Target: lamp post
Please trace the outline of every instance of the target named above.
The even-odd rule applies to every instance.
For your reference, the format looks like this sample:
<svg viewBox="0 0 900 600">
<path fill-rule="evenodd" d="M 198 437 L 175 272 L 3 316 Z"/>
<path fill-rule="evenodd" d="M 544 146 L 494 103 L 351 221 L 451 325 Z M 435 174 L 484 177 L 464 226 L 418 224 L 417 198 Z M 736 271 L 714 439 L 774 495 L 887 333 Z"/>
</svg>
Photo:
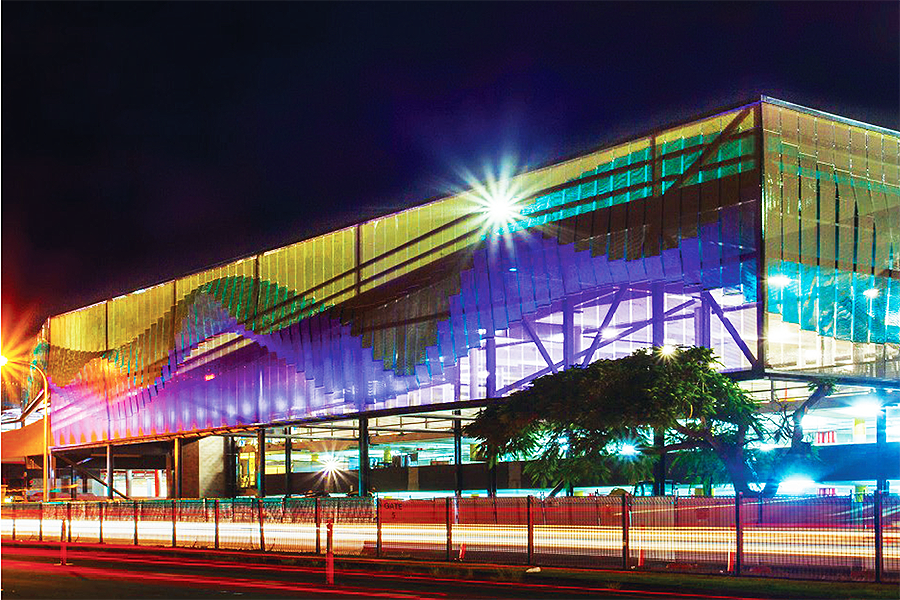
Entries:
<svg viewBox="0 0 900 600">
<path fill-rule="evenodd" d="M 39 372 L 42 378 L 43 386 L 43 403 L 44 407 L 43 428 L 43 483 L 42 502 L 49 502 L 49 472 L 50 464 L 49 427 L 49 414 L 50 410 L 49 397 L 49 386 L 47 376 L 43 369 L 36 364 L 18 360 L 9 359 L 4 356 L 0 356 L 0 367 L 10 363 L 18 364 L 34 368 Z"/>
</svg>

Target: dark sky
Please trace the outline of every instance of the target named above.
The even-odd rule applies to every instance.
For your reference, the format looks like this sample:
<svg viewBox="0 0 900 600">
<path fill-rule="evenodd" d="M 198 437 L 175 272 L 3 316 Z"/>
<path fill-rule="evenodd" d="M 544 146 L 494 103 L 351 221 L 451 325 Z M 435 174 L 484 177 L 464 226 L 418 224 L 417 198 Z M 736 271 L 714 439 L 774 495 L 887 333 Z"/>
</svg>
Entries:
<svg viewBox="0 0 900 600">
<path fill-rule="evenodd" d="M 448 193 L 462 167 L 477 171 L 511 153 L 530 166 L 557 160 L 622 137 L 765 94 L 898 130 L 900 21 L 899 3 L 586 3 L 570 4 L 328 3 L 2 3 L 2 316 L 4 333 L 14 327 L 34 330 L 46 317 L 230 259 L 294 241 Z"/>
</svg>

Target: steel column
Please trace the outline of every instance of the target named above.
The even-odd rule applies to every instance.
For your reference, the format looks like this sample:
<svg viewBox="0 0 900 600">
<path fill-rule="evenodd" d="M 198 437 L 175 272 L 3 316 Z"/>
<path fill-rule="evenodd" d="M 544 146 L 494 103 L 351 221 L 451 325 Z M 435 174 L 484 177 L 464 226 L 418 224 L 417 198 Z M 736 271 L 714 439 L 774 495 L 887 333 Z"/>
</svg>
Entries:
<svg viewBox="0 0 900 600">
<path fill-rule="evenodd" d="M 111 500 L 113 497 L 113 491 L 114 481 L 113 476 L 114 470 L 114 466 L 112 448 L 112 444 L 106 444 L 106 451 L 107 489 L 107 498 Z"/>
<path fill-rule="evenodd" d="M 257 431 L 257 453 L 256 476 L 257 497 L 262 498 L 266 496 L 265 483 L 265 465 L 266 459 L 265 436 L 265 428 L 260 427 Z"/>
<path fill-rule="evenodd" d="M 285 467 L 284 490 L 285 497 L 292 495 L 292 440 L 290 436 L 290 427 L 285 427 L 284 450 L 284 463 Z"/>
<path fill-rule="evenodd" d="M 572 300 L 566 299 L 563 304 L 563 355 L 564 369 L 570 368 L 575 362 L 575 350 L 574 317 L 574 304 Z"/>
<path fill-rule="evenodd" d="M 875 554 L 875 583 L 882 583 L 883 568 L 884 564 L 883 553 L 883 492 L 877 489 L 874 494 L 874 505 L 873 510 L 874 514 Z"/>
<path fill-rule="evenodd" d="M 455 482 L 455 491 L 457 496 L 461 495 L 463 488 L 462 457 L 462 424 L 460 419 L 455 419 L 453 423 L 454 445 L 454 460 Z M 456 410 L 454 414 L 459 415 L 460 411 Z"/>
<path fill-rule="evenodd" d="M 661 348 L 665 343 L 665 297 L 663 285 L 659 283 L 652 284 L 651 293 L 652 343 L 654 347 Z M 665 431 L 657 428 L 654 432 L 654 444 L 659 454 L 653 469 L 654 475 L 653 496 L 665 496 L 666 467 L 666 457 L 663 451 L 665 444 Z"/>
<path fill-rule="evenodd" d="M 734 573 L 737 577 L 741 575 L 744 543 L 743 536 L 742 508 L 743 498 L 743 492 L 738 492 L 735 497 L 735 536 L 736 540 L 734 569 Z"/>
<path fill-rule="evenodd" d="M 886 448 L 887 443 L 886 424 L 886 406 L 880 406 L 876 418 L 876 473 L 877 481 L 876 490 L 882 493 L 888 493 L 886 468 L 888 462 Z"/>
<path fill-rule="evenodd" d="M 359 417 L 358 450 L 359 467 L 358 472 L 358 494 L 360 497 L 369 495 L 370 477 L 368 417 Z"/>
</svg>

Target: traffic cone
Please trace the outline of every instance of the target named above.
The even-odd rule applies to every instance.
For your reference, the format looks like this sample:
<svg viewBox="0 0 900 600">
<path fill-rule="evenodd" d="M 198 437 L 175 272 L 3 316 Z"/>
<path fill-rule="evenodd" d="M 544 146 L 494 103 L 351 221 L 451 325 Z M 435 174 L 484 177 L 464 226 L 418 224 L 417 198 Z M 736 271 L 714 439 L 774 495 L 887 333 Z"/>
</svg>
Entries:
<svg viewBox="0 0 900 600">
<path fill-rule="evenodd" d="M 638 561 L 637 566 L 639 567 L 643 567 L 645 563 L 645 552 L 643 548 L 642 547 L 639 551 Z"/>
<path fill-rule="evenodd" d="M 733 572 L 735 568 L 735 555 L 734 551 L 728 551 L 727 568 L 727 572 Z"/>
<path fill-rule="evenodd" d="M 464 543 L 460 545 L 460 546 L 458 558 L 459 561 L 463 561 L 465 558 L 466 551 L 466 547 L 465 543 Z"/>
</svg>

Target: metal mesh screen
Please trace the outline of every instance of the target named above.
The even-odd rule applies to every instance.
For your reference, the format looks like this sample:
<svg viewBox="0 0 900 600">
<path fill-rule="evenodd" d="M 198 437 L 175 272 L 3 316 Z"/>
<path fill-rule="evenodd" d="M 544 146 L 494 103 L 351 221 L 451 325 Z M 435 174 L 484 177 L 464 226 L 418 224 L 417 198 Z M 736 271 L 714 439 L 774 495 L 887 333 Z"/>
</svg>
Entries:
<svg viewBox="0 0 900 600">
<path fill-rule="evenodd" d="M 72 522 L 71 529 L 72 531 L 71 538 L 73 542 L 78 542 L 95 543 L 100 541 L 100 504 L 95 502 L 73 502 L 71 508 Z"/>
<path fill-rule="evenodd" d="M 377 556 L 431 560 L 453 560 L 701 572 L 729 572 L 742 575 L 860 580 L 897 580 L 900 575 L 900 500 L 895 496 L 782 497 L 741 500 L 738 507 L 734 498 L 666 497 L 458 498 L 400 500 L 361 498 L 310 498 L 135 501 L 47 503 L 25 503 L 2 507 L 4 540 L 59 542 L 65 522 L 72 542 L 148 545 L 253 550 L 301 552 L 326 552 L 328 523 L 333 526 L 333 550 L 336 555 Z"/>
<path fill-rule="evenodd" d="M 138 501 L 138 545 L 157 546 L 170 546 L 172 542 L 173 529 L 172 516 L 172 502 L 164 500 Z"/>
<path fill-rule="evenodd" d="M 571 565 L 603 567 L 620 567 L 622 563 L 623 542 L 622 517 L 623 502 L 621 497 L 565 497 L 532 501 L 533 544 L 533 563 Z"/>
<path fill-rule="evenodd" d="M 103 515 L 102 523 L 103 529 L 103 543 L 128 544 L 132 544 L 134 537 L 134 504 L 130 501 L 117 501 L 106 503 L 102 505 Z"/>
<path fill-rule="evenodd" d="M 381 538 L 380 550 L 382 556 L 420 558 L 443 560 L 447 558 L 448 546 L 448 535 L 452 535 L 454 527 L 453 518 L 456 500 L 447 498 L 427 499 L 400 501 L 387 499 L 378 502 L 378 522 L 380 526 Z M 448 533 L 448 517 L 450 521 L 450 529 Z"/>
<path fill-rule="evenodd" d="M 330 521 L 333 525 L 333 550 L 335 554 L 350 555 L 363 555 L 365 547 L 374 548 L 376 543 L 376 524 L 374 500 L 370 498 L 319 498 L 320 512 L 320 545 L 324 552 L 326 545 L 326 537 L 327 525 Z"/>
<path fill-rule="evenodd" d="M 746 574 L 764 575 L 867 579 L 873 578 L 875 565 L 874 503 L 872 497 L 843 496 L 839 497 L 786 498 L 780 497 L 745 502 L 741 512 L 744 525 L 743 560 Z"/>
<path fill-rule="evenodd" d="M 882 518 L 881 522 L 882 530 L 884 575 L 888 579 L 896 581 L 900 578 L 900 497 L 894 496 L 885 496 L 882 500 Z"/>
<path fill-rule="evenodd" d="M 175 503 L 176 525 L 176 545 L 180 547 L 211 547 L 214 542 L 214 517 L 210 512 L 209 502 L 201 499 L 195 500 L 180 500 Z"/>
<path fill-rule="evenodd" d="M 316 498 L 286 498 L 278 502 L 265 502 L 265 522 L 264 529 L 267 549 L 294 552 L 316 552 Z"/>
<path fill-rule="evenodd" d="M 515 497 L 513 498 L 461 498 L 457 500 L 457 509 L 455 519 L 451 552 L 461 560 L 527 563 L 527 498 Z"/>
<path fill-rule="evenodd" d="M 258 549 L 260 544 L 259 537 L 259 512 L 255 498 L 234 498 L 220 501 L 219 518 L 219 547 L 223 549 Z"/>
<path fill-rule="evenodd" d="M 720 572 L 728 570 L 736 559 L 736 544 L 734 498 L 676 497 L 633 498 L 631 503 L 629 541 L 629 565 L 638 568 L 663 568 L 671 570 Z"/>
</svg>

